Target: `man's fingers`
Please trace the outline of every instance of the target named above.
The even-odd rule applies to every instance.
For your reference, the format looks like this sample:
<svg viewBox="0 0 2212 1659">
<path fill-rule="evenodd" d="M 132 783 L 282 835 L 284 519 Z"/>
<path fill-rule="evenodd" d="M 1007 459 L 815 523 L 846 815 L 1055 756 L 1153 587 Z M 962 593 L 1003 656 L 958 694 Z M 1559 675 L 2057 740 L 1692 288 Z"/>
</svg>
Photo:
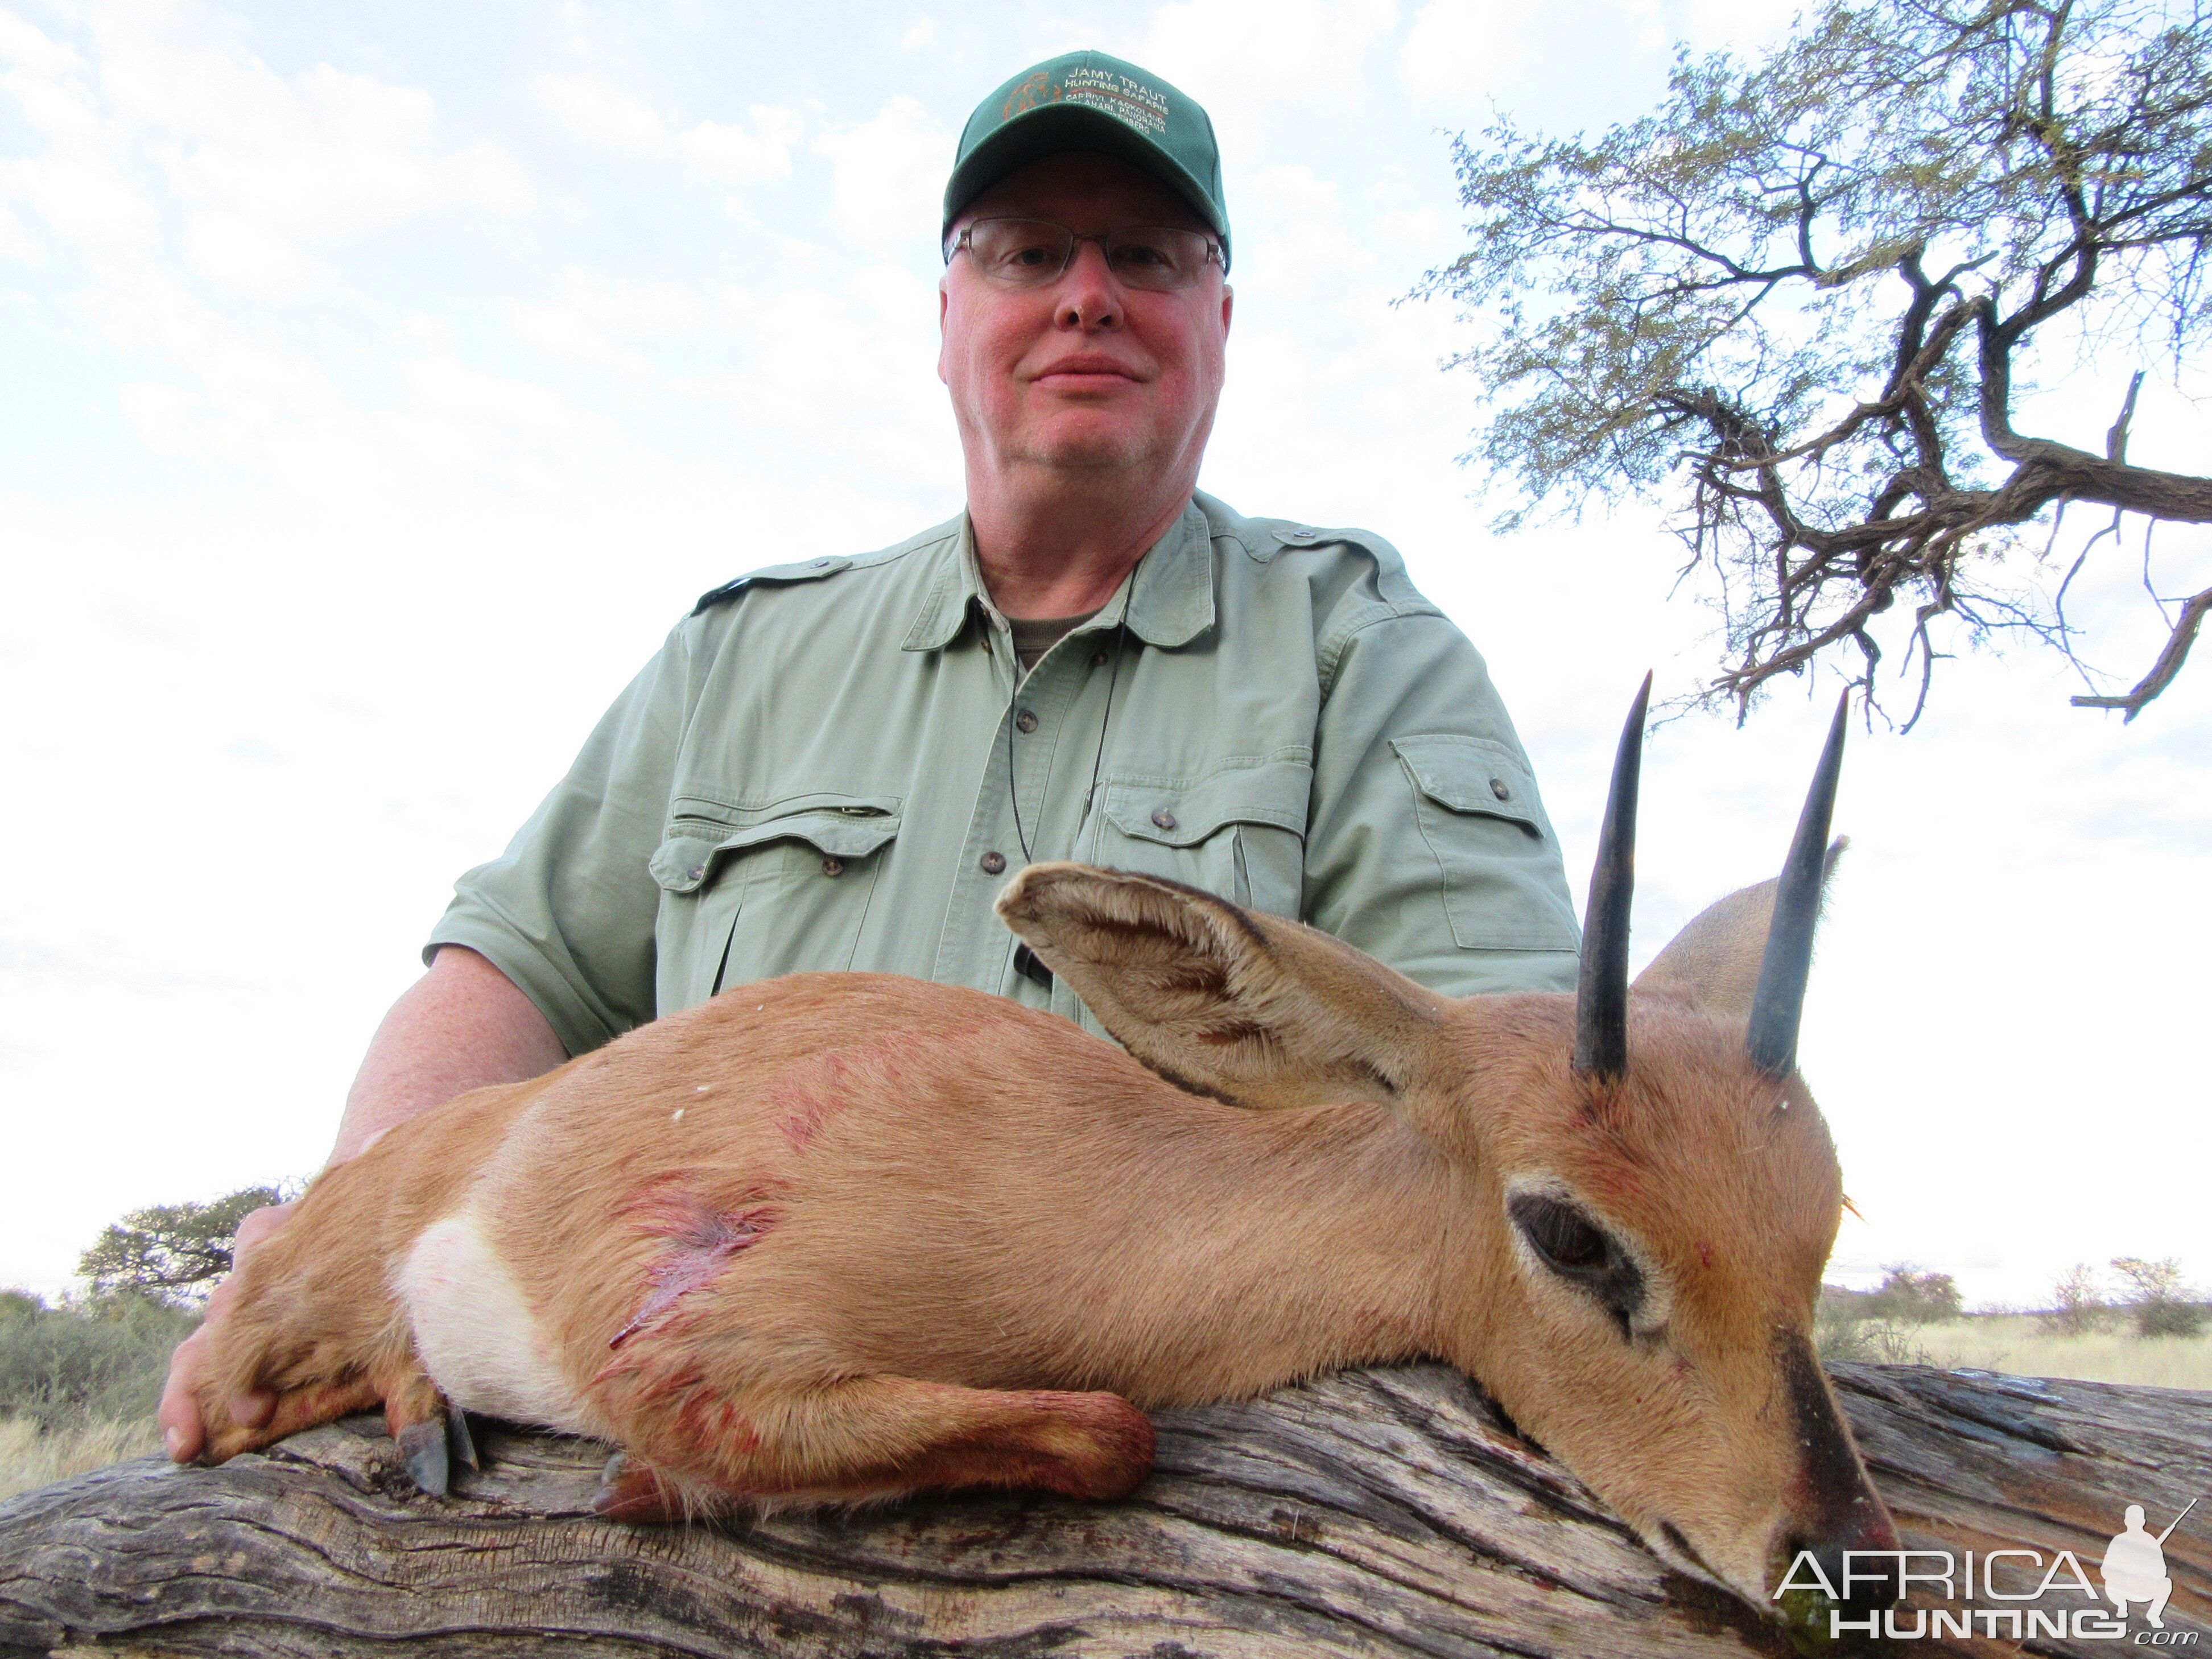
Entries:
<svg viewBox="0 0 2212 1659">
<path fill-rule="evenodd" d="M 276 1395 L 266 1391 L 236 1391 L 227 1397 L 226 1407 L 234 1421 L 245 1427 L 259 1427 L 265 1424 L 273 1413 L 276 1404 Z"/>
<path fill-rule="evenodd" d="M 242 1264 L 243 1255 L 283 1226 L 297 1206 L 297 1200 L 289 1202 L 261 1207 L 248 1212 L 240 1222 L 234 1244 L 234 1264 Z"/>
<path fill-rule="evenodd" d="M 157 1415 L 167 1451 L 173 1462 L 189 1462 L 198 1455 L 205 1438 L 195 1393 L 204 1362 L 205 1341 L 204 1328 L 185 1339 L 173 1353 Z"/>
<path fill-rule="evenodd" d="M 169 1457 L 179 1463 L 192 1462 L 204 1447 L 206 1431 L 198 1404 L 198 1391 L 204 1377 L 211 1333 L 226 1319 L 236 1295 L 237 1275 L 234 1271 L 216 1285 L 206 1303 L 201 1327 L 180 1344 L 173 1355 L 157 1416 Z M 233 1247 L 234 1265 L 242 1264 L 248 1252 L 283 1229 L 296 1202 L 257 1208 L 241 1219 Z M 265 1423 L 275 1409 L 275 1395 L 264 1391 L 243 1391 L 232 1395 L 225 1405 L 234 1422 L 255 1428 Z"/>
</svg>

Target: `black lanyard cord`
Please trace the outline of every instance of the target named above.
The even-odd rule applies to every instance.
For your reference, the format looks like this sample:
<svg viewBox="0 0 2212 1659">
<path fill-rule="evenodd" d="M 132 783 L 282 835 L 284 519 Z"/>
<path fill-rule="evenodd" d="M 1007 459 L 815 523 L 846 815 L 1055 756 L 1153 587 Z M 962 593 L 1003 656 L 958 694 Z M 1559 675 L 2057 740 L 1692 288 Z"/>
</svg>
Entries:
<svg viewBox="0 0 2212 1659">
<path fill-rule="evenodd" d="M 1125 617 L 1118 623 L 1107 696 L 1090 785 L 1085 798 L 1084 812 L 1086 818 L 1095 801 L 1118 680 L 1118 674 L 1127 633 Z M 1007 735 L 1010 799 L 1018 838 L 1025 864 L 1034 860 L 1021 821 L 1014 754 L 1015 714 L 1019 690 L 1018 680 L 1005 721 Z M 1018 946 L 1012 961 L 1016 970 L 1048 991 L 1053 988 L 1054 974 L 1024 942 Z"/>
<path fill-rule="evenodd" d="M 1086 816 L 1095 801 L 1118 680 L 1118 675 L 1127 631 L 1125 618 L 1117 623 L 1105 709 L 1102 718 L 1101 732 L 1084 808 Z M 1019 793 L 1015 759 L 1015 717 L 1022 678 L 1017 678 L 1006 715 L 1010 800 L 1018 840 L 1024 864 L 1035 861 L 1023 823 L 1019 807 Z M 1019 672 L 1019 660 L 1017 653 L 1014 665 Z"/>
</svg>

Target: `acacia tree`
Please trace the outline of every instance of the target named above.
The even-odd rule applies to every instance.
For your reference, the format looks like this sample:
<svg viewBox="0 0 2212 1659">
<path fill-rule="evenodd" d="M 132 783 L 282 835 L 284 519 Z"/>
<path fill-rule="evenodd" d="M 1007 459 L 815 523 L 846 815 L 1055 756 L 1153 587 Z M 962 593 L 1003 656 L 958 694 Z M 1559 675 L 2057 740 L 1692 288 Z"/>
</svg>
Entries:
<svg viewBox="0 0 2212 1659">
<path fill-rule="evenodd" d="M 1832 650 L 1873 696 L 1879 617 L 1911 602 L 1903 671 L 1917 670 L 1916 719 L 1940 647 L 1929 624 L 1950 616 L 1973 633 L 2020 628 L 2073 655 L 2064 586 L 2130 513 L 2152 522 L 2212 522 L 2212 478 L 2153 470 L 2126 457 L 2142 373 L 2136 372 L 2100 453 L 2019 429 L 2015 400 L 2037 382 L 2121 349 L 2179 368 L 2208 331 L 2203 260 L 2212 227 L 2212 58 L 2203 15 L 2142 0 L 1831 0 L 1756 61 L 1680 56 L 1657 112 L 1593 138 L 1528 136 L 1506 118 L 1455 149 L 1471 246 L 1415 292 L 1458 299 L 1485 333 L 1451 362 L 1484 380 L 1489 412 L 1465 461 L 1518 486 L 1499 528 L 1516 529 L 1532 510 L 1665 490 L 1681 509 L 1678 529 L 1723 611 L 1728 660 L 1709 692 L 1743 707 L 1759 687 Z M 2179 603 L 2165 648 L 2130 691 L 2073 700 L 2136 715 L 2178 672 L 2212 597 L 2210 587 Z M 2069 504 L 2112 510 L 2110 524 L 2051 561 Z M 2040 584 L 2011 555 L 2032 553 L 2065 579 Z"/>
<path fill-rule="evenodd" d="M 107 1227 L 80 1259 L 78 1273 L 89 1282 L 94 1298 L 135 1297 L 177 1307 L 194 1307 L 234 1266 L 234 1236 L 243 1218 L 252 1210 L 281 1202 L 285 1195 L 277 1187 L 259 1186 L 241 1189 L 210 1201 L 151 1206 L 131 1212 Z"/>
</svg>

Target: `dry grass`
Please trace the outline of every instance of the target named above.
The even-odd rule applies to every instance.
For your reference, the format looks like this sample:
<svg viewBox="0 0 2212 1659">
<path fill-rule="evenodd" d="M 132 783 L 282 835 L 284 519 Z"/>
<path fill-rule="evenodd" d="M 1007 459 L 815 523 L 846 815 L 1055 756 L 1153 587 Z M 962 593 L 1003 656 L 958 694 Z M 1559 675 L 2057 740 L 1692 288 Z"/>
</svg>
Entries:
<svg viewBox="0 0 2212 1659">
<path fill-rule="evenodd" d="M 1914 1328 L 1911 1334 L 1933 1364 L 1951 1368 L 1974 1368 L 2026 1376 L 2063 1377 L 2124 1384 L 2212 1391 L 2212 1336 L 2146 1338 L 2115 1332 L 2069 1337 L 2042 1334 L 2033 1316 L 2007 1316 L 1951 1322 Z"/>
<path fill-rule="evenodd" d="M 161 1449 L 159 1432 L 152 1419 L 83 1419 L 41 1431 L 37 1419 L 23 1417 L 0 1418 L 0 1500 L 122 1461 L 151 1455 Z"/>
</svg>

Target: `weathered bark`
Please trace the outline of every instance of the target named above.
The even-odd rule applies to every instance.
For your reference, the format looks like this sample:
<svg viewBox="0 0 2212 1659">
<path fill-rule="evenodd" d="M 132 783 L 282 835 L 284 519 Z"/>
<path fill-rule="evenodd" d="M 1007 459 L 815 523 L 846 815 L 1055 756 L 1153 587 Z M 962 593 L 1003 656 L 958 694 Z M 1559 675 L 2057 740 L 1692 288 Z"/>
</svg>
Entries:
<svg viewBox="0 0 2212 1659">
<path fill-rule="evenodd" d="M 1455 1372 L 1431 1366 L 1346 1374 L 1248 1404 L 1162 1414 L 1158 1471 L 1130 1500 L 1094 1506 L 1030 1496 L 945 1498 L 848 1516 L 781 1516 L 741 1527 L 629 1529 L 584 1512 L 605 1447 L 495 1430 L 483 1437 L 489 1464 L 442 1501 L 412 1492 L 374 1418 L 329 1426 L 214 1471 L 126 1463 L 0 1505 L 0 1658 L 93 1650 L 167 1655 L 688 1656 L 1138 1655 L 1166 1656 L 1637 1656 L 1638 1659 L 1784 1654 L 1788 1646 L 1734 1600 L 1666 1572 L 1571 1475 L 1522 1440 Z M 2212 1484 L 2212 1395 L 1961 1375 L 1916 1367 L 1834 1367 L 1861 1444 L 1910 1544 L 1929 1547 L 2073 1549 L 2092 1572 L 2127 1503 L 2146 1504 L 2154 1529 Z M 2212 1526 L 2197 1522 L 2166 1541 L 2176 1589 L 2166 1625 L 2212 1651 Z M 2116 1642 L 1912 1643 L 1926 1654 L 2113 1654 Z"/>
</svg>

